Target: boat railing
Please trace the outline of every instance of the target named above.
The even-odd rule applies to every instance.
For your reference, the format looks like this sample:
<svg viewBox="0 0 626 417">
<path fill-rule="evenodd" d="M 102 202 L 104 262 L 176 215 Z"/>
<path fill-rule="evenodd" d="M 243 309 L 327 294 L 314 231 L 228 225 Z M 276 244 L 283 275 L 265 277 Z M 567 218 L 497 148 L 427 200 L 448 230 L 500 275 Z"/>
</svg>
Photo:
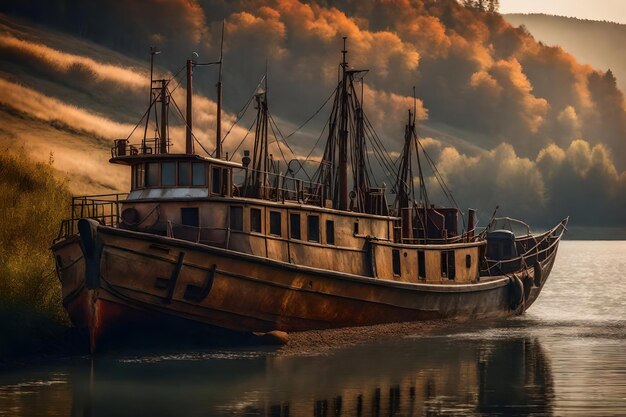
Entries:
<svg viewBox="0 0 626 417">
<path fill-rule="evenodd" d="M 120 222 L 120 202 L 126 199 L 128 193 L 117 193 L 115 194 L 105 194 L 82 196 L 73 196 L 71 202 L 71 217 L 62 221 L 60 229 L 55 242 L 71 236 L 77 233 L 77 222 L 82 218 L 89 218 L 97 221 L 103 225 L 117 227 Z"/>
<path fill-rule="evenodd" d="M 402 244 L 447 244 L 464 243 L 476 241 L 481 239 L 480 235 L 475 234 L 475 229 L 468 231 L 461 234 L 452 236 L 445 234 L 442 238 L 424 237 L 402 238 Z"/>
<path fill-rule="evenodd" d="M 567 225 L 569 218 L 566 218 L 553 228 L 542 235 L 535 237 L 535 245 L 522 254 L 510 259 L 500 260 L 486 260 L 486 265 L 482 270 L 489 273 L 493 270 L 497 271 L 508 270 L 517 270 L 521 268 L 527 268 L 533 266 L 536 262 L 545 258 L 555 250 L 556 250 L 561 239 L 564 233 L 567 229 Z"/>
<path fill-rule="evenodd" d="M 203 244 L 222 246 L 226 245 L 229 229 L 225 227 L 209 227 L 186 225 L 169 220 L 166 220 L 166 236 L 172 238 L 198 243 Z"/>
<path fill-rule="evenodd" d="M 519 227 L 525 230 L 527 236 L 532 234 L 530 227 L 528 224 L 520 220 L 509 217 L 494 217 L 490 222 L 485 228 L 483 232 L 484 233 L 500 229 L 507 230 L 516 234 L 516 236 L 522 236 L 515 232 L 514 228 Z"/>
<path fill-rule="evenodd" d="M 111 149 L 111 157 L 114 158 L 127 156 L 161 154 L 162 153 L 162 142 L 160 138 L 147 138 L 140 143 L 131 144 L 128 139 L 118 139 L 114 140 L 114 145 Z M 172 142 L 168 140 L 166 144 L 165 153 L 168 153 Z"/>
<path fill-rule="evenodd" d="M 235 186 L 235 195 L 246 197 L 258 198 L 273 201 L 281 202 L 290 201 L 319 206 L 324 206 L 326 197 L 326 188 L 323 184 L 305 180 L 278 173 L 264 173 L 260 171 L 247 168 L 234 169 L 233 174 L 235 181 L 238 185 Z"/>
</svg>

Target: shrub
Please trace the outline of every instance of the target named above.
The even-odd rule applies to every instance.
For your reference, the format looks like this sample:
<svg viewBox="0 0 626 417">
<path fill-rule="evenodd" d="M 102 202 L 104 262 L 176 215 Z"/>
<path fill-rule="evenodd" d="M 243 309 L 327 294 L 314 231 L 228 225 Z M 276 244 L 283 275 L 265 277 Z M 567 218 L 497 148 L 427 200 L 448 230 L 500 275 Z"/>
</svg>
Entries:
<svg viewBox="0 0 626 417">
<path fill-rule="evenodd" d="M 61 302 L 60 284 L 56 276 L 50 247 L 58 232 L 61 220 L 69 214 L 68 202 L 70 195 L 66 183 L 56 178 L 51 159 L 50 164 L 35 162 L 26 157 L 24 152 L 9 152 L 5 150 L 0 156 L 0 327 L 3 331 L 4 345 L 10 345 L 12 340 L 28 338 L 29 333 L 44 331 L 47 326 L 56 327 L 66 321 Z M 7 346 L 0 346 L 0 352 L 7 349 Z"/>
</svg>

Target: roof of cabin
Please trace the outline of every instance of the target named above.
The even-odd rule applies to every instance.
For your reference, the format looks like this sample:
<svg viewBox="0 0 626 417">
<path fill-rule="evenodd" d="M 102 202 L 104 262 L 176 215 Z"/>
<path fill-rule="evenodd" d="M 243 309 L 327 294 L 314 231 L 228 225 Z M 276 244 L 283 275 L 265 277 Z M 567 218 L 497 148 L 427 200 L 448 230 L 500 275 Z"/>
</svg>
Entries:
<svg viewBox="0 0 626 417">
<path fill-rule="evenodd" d="M 202 161 L 218 165 L 241 168 L 242 164 L 238 162 L 230 161 L 194 154 L 186 154 L 164 153 L 162 154 L 130 154 L 117 156 L 113 156 L 109 161 L 110 163 L 126 165 L 131 165 L 142 162 L 152 162 L 172 160 Z"/>
</svg>

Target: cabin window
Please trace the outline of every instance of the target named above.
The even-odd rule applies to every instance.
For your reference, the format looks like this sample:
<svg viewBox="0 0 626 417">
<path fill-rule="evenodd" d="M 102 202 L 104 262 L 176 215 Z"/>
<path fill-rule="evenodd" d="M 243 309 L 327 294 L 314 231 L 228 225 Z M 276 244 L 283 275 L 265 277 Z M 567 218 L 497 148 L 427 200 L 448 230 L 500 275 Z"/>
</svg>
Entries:
<svg viewBox="0 0 626 417">
<path fill-rule="evenodd" d="M 293 239 L 301 239 L 300 217 L 300 214 L 292 213 L 290 215 L 290 237 Z"/>
<path fill-rule="evenodd" d="M 192 165 L 188 162 L 179 162 L 178 165 L 178 185 L 183 186 L 189 186 L 190 184 L 190 165 Z"/>
<path fill-rule="evenodd" d="M 334 228 L 334 221 L 330 220 L 326 220 L 326 243 L 332 245 L 336 244 L 335 243 Z"/>
<path fill-rule="evenodd" d="M 145 165 L 143 164 L 139 164 L 138 168 L 138 172 L 137 179 L 138 187 L 141 188 L 145 187 Z"/>
<path fill-rule="evenodd" d="M 441 268 L 442 276 L 447 278 L 451 280 L 455 279 L 455 251 L 441 251 Z"/>
<path fill-rule="evenodd" d="M 320 238 L 319 235 L 320 233 L 319 216 L 315 215 L 309 215 L 307 218 L 308 228 L 307 233 L 308 231 L 308 240 L 314 242 L 320 242 Z"/>
<path fill-rule="evenodd" d="M 182 224 L 186 226 L 199 227 L 199 212 L 198 208 L 181 208 L 181 220 Z"/>
<path fill-rule="evenodd" d="M 243 207 L 239 206 L 230 206 L 230 229 L 236 231 L 243 231 Z"/>
<path fill-rule="evenodd" d="M 426 273 L 425 256 L 425 252 L 419 249 L 418 254 L 418 278 L 422 280 L 426 278 Z"/>
<path fill-rule="evenodd" d="M 359 233 L 359 224 L 358 222 L 354 222 L 353 231 L 354 229 L 354 235 L 358 235 Z"/>
<path fill-rule="evenodd" d="M 280 212 L 270 211 L 270 234 L 273 235 L 278 236 L 282 236 L 281 219 L 281 214 Z"/>
<path fill-rule="evenodd" d="M 202 186 L 206 185 L 206 172 L 204 163 L 192 163 L 192 186 Z"/>
<path fill-rule="evenodd" d="M 256 208 L 251 208 L 250 211 L 250 228 L 251 232 L 255 232 L 260 233 L 262 232 L 261 221 L 261 210 Z"/>
<path fill-rule="evenodd" d="M 400 254 L 399 250 L 393 248 L 392 253 L 392 257 L 393 275 L 396 276 L 400 276 L 401 274 L 401 261 Z"/>
<path fill-rule="evenodd" d="M 139 164 L 135 166 L 134 188 L 143 188 L 145 185 L 145 168 L 144 164 Z"/>
<path fill-rule="evenodd" d="M 221 188 L 222 184 L 221 177 L 221 168 L 217 167 L 213 167 L 211 173 L 212 171 L 212 178 L 211 176 L 212 186 L 212 193 L 215 194 L 221 194 Z"/>
<path fill-rule="evenodd" d="M 472 255 L 468 254 L 466 256 L 466 268 L 470 268 L 472 264 L 471 256 Z"/>
<path fill-rule="evenodd" d="M 176 179 L 175 175 L 176 163 L 174 162 L 163 162 L 161 166 L 161 186 L 176 186 Z"/>
<path fill-rule="evenodd" d="M 230 174 L 231 172 L 229 168 L 224 168 L 222 171 L 222 192 L 226 195 L 230 196 L 231 192 L 231 185 L 230 181 L 231 179 Z"/>
<path fill-rule="evenodd" d="M 157 163 L 149 163 L 147 164 L 146 165 L 146 186 L 149 187 L 153 187 L 158 186 L 159 172 L 159 164 Z"/>
</svg>

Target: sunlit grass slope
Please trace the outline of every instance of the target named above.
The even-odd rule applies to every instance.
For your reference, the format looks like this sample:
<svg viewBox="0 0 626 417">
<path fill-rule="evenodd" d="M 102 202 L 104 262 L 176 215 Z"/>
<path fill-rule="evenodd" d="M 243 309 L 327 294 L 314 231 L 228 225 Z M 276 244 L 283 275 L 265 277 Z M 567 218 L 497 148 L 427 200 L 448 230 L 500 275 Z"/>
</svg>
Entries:
<svg viewBox="0 0 626 417">
<path fill-rule="evenodd" d="M 60 286 L 54 271 L 54 262 L 49 248 L 59 229 L 60 222 L 67 214 L 70 194 L 65 183 L 56 177 L 51 163 L 33 162 L 21 152 L 3 150 L 0 154 L 0 335 L 0 361 L 3 356 L 18 353 L 25 346 L 34 347 L 58 330 L 65 321 L 60 295 Z"/>
</svg>

